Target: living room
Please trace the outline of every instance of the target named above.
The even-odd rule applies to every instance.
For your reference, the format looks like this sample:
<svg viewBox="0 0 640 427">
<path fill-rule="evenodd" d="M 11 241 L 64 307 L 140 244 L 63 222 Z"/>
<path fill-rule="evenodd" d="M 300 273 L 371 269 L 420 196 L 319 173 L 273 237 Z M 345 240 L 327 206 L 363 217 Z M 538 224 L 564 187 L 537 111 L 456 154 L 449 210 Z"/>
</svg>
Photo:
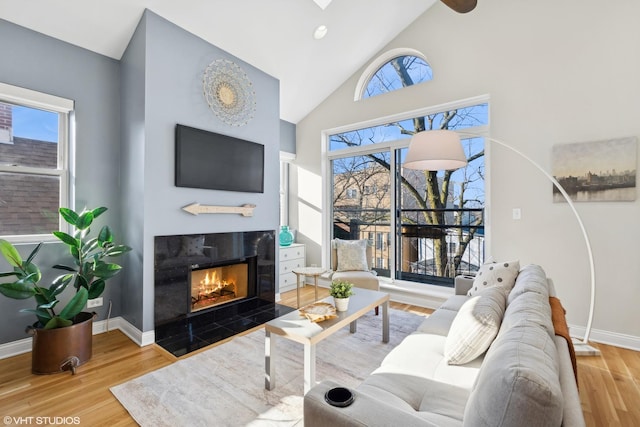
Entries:
<svg viewBox="0 0 640 427">
<path fill-rule="evenodd" d="M 108 288 L 103 300 L 113 302 L 96 310 L 100 319 L 119 317 L 132 337 L 140 346 L 154 342 L 154 236 L 253 230 L 276 230 L 279 225 L 279 155 L 287 132 L 295 125 L 295 157 L 290 164 L 289 225 L 296 230 L 296 241 L 306 245 L 306 264 L 328 265 L 328 228 L 323 138 L 333 130 L 399 114 L 487 95 L 490 106 L 490 135 L 516 147 L 550 170 L 552 146 L 640 135 L 638 89 L 640 58 L 636 45 L 640 34 L 634 19 L 640 11 L 636 2 L 624 1 L 614 7 L 597 0 L 561 2 L 504 2 L 484 0 L 470 14 L 458 14 L 437 2 L 390 41 L 381 46 L 324 101 L 294 123 L 282 123 L 280 112 L 280 84 L 278 79 L 185 30 L 150 10 L 144 13 L 121 59 L 110 58 L 38 33 L 8 21 L 0 21 L 0 39 L 6 41 L 0 72 L 0 82 L 70 99 L 75 102 L 75 205 L 81 207 L 108 206 L 107 220 L 134 251 L 127 257 L 117 285 Z M 589 263 L 579 227 L 567 205 L 551 203 L 551 184 L 537 170 L 513 154 L 493 145 L 487 147 L 487 254 L 497 260 L 514 259 L 543 266 L 554 282 L 565 309 L 572 336 L 583 336 L 590 308 Z M 596 276 L 595 310 L 591 340 L 640 351 L 640 317 L 635 305 L 640 298 L 636 277 L 640 275 L 634 252 L 637 233 L 629 229 L 640 210 L 637 201 L 577 204 L 593 246 Z M 265 193 L 246 194 L 175 188 L 173 180 L 174 130 L 177 123 L 265 143 Z M 249 125 L 232 127 L 215 119 L 202 95 L 201 72 L 217 57 L 237 61 L 250 78 L 256 93 L 256 111 Z M 356 102 L 353 93 L 366 67 L 385 52 L 406 47 L 424 53 L 434 71 L 434 79 L 425 84 Z M 0 343 L 5 349 L 24 339 L 24 325 L 30 323 L 29 314 L 16 312 L 32 305 L 2 298 L 0 302 Z M 256 204 L 254 216 L 224 215 L 224 219 L 203 215 L 194 218 L 180 209 L 193 202 L 230 206 Z M 55 245 L 45 245 L 40 256 L 43 265 L 56 264 L 63 251 Z M 522 210 L 522 220 L 511 219 L 514 207 Z"/>
</svg>

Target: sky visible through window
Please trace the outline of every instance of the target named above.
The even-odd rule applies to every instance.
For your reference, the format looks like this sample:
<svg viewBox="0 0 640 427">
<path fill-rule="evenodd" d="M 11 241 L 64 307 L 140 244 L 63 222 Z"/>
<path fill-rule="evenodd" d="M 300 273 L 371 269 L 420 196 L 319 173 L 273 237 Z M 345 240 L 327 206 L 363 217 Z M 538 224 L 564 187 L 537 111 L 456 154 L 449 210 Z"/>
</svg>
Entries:
<svg viewBox="0 0 640 427">
<path fill-rule="evenodd" d="M 13 116 L 13 136 L 18 137 L 57 143 L 58 139 L 58 113 L 21 106 L 14 105 L 12 110 Z"/>
<path fill-rule="evenodd" d="M 428 63 L 422 59 L 415 56 L 406 55 L 395 58 L 385 64 L 377 70 L 375 74 L 371 77 L 362 98 L 366 98 L 397 90 L 412 85 L 431 80 L 433 76 L 432 70 Z M 403 68 L 406 72 L 406 76 L 402 81 L 396 68 L 397 62 L 401 63 Z"/>
</svg>

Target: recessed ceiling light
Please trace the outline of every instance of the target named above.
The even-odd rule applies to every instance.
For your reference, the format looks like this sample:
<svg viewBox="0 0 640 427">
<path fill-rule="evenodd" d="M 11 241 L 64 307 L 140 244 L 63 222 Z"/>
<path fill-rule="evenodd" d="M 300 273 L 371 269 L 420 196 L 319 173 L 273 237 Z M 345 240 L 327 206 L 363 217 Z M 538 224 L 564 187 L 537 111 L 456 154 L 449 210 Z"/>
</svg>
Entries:
<svg viewBox="0 0 640 427">
<path fill-rule="evenodd" d="M 319 40 L 325 37 L 328 31 L 328 30 L 327 26 L 323 25 L 319 25 L 315 30 L 313 36 L 316 40 Z"/>
</svg>

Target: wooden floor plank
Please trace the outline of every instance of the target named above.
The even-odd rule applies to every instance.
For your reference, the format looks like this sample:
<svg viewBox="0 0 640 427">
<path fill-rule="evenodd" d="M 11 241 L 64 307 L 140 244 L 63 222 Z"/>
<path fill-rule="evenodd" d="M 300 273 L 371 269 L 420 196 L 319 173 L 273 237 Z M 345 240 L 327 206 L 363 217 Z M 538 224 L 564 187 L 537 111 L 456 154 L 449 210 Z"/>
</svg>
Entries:
<svg viewBox="0 0 640 427">
<path fill-rule="evenodd" d="M 73 376 L 67 373 L 51 375 L 31 375 L 31 354 L 24 354 L 0 361 L 0 414 L 4 416 L 25 417 L 79 417 L 82 425 L 92 426 L 121 427 L 137 425 L 108 389 L 113 386 L 173 363 L 178 359 L 158 346 L 154 345 L 139 347 L 118 330 L 94 336 L 93 358 L 78 369 L 77 375 Z M 592 344 L 602 351 L 602 357 L 578 357 L 578 366 L 581 402 L 587 426 L 620 426 L 625 427 L 640 426 L 640 352 L 599 344 Z M 393 308 L 428 316 L 431 310 L 406 304 L 392 303 Z M 301 291 L 301 305 L 313 302 L 314 288 L 306 285 Z M 282 294 L 281 304 L 296 306 L 296 290 Z M 328 296 L 327 288 L 319 288 L 320 298 Z"/>
</svg>

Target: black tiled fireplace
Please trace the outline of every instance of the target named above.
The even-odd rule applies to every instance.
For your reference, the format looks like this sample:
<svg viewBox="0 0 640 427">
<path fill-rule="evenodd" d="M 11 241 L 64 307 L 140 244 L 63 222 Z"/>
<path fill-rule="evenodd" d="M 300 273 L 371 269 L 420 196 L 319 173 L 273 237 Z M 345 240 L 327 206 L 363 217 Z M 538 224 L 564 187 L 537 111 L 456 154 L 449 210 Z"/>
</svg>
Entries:
<svg viewBox="0 0 640 427">
<path fill-rule="evenodd" d="M 157 343 L 175 355 L 180 356 L 252 328 L 288 312 L 293 309 L 275 303 L 275 255 L 276 245 L 275 230 L 184 235 L 156 236 L 154 245 L 155 321 L 155 335 Z"/>
</svg>

